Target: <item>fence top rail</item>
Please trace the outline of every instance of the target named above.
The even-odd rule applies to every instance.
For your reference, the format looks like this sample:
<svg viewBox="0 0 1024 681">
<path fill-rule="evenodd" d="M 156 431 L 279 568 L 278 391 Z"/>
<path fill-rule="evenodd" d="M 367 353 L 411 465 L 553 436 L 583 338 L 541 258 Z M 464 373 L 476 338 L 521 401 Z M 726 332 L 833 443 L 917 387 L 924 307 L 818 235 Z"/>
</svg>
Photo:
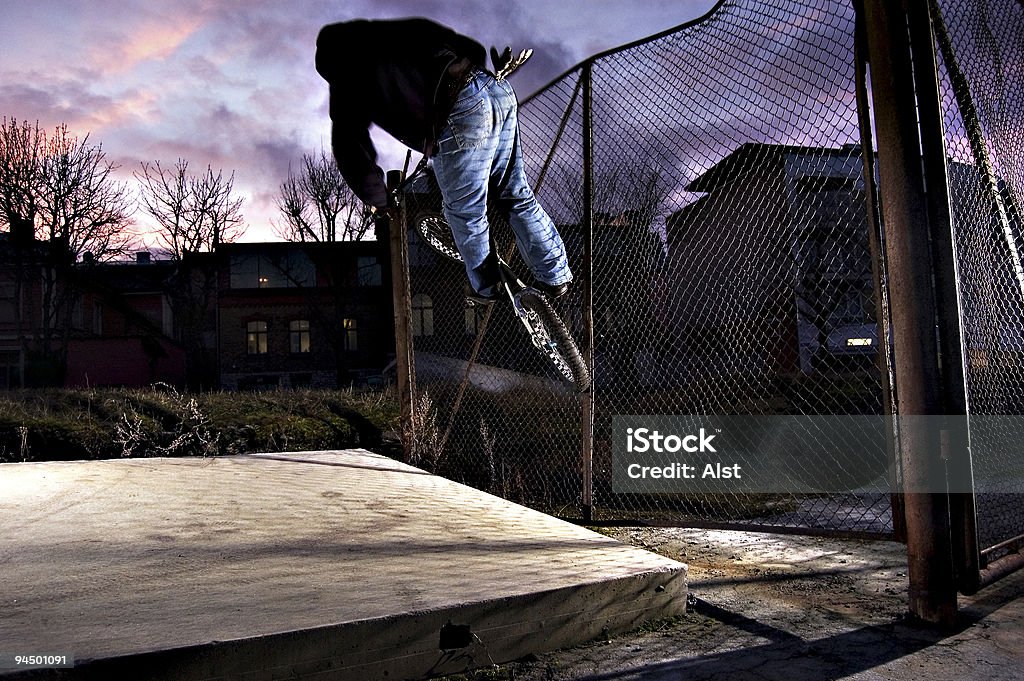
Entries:
<svg viewBox="0 0 1024 681">
<path fill-rule="evenodd" d="M 524 106 L 563 79 L 593 63 L 611 55 L 627 51 L 636 47 L 651 43 L 706 21 L 719 11 L 721 7 L 731 0 L 718 0 L 715 4 L 703 15 L 657 33 L 628 43 L 605 50 L 589 57 L 567 69 L 540 88 L 522 100 L 520 105 Z"/>
</svg>

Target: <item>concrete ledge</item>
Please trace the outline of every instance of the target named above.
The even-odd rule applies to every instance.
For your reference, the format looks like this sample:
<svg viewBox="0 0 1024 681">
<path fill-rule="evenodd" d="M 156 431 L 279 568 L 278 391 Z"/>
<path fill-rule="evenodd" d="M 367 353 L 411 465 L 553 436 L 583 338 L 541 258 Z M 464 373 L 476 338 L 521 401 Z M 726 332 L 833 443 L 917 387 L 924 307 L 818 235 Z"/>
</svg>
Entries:
<svg viewBox="0 0 1024 681">
<path fill-rule="evenodd" d="M 3 679 L 27 679 L 398 679 L 457 672 L 574 644 L 685 611 L 686 566 L 377 455 L 357 450 L 205 459 L 165 459 L 0 465 L 0 534 L 9 539 L 0 549 L 5 576 L 0 592 L 0 653 L 69 653 L 79 661 L 74 669 L 0 673 Z"/>
</svg>

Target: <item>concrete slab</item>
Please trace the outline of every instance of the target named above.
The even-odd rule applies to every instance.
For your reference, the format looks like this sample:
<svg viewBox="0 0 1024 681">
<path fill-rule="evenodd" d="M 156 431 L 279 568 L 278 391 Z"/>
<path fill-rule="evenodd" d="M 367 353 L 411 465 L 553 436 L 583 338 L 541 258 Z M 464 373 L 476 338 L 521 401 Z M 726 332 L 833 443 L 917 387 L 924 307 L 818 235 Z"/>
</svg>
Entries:
<svg viewBox="0 0 1024 681">
<path fill-rule="evenodd" d="M 29 672 L 0 670 L 1 678 L 146 679 L 400 679 L 460 671 L 573 644 L 637 626 L 644 621 L 683 613 L 686 600 L 686 566 L 364 450 L 198 459 L 157 459 L 0 465 L 0 657 L 37 653 L 74 655 L 76 667 Z"/>
<path fill-rule="evenodd" d="M 488 681 L 1020 681 L 1024 674 L 1024 570 L 1008 576 L 971 597 L 960 597 L 960 624 L 951 631 L 920 625 L 907 616 L 908 590 L 906 545 L 891 542 L 675 528 L 618 528 L 610 531 L 618 538 L 687 563 L 690 606 L 685 616 L 612 639 L 539 655 L 487 671 Z M 470 681 L 471 675 L 459 676 L 445 681 Z"/>
</svg>

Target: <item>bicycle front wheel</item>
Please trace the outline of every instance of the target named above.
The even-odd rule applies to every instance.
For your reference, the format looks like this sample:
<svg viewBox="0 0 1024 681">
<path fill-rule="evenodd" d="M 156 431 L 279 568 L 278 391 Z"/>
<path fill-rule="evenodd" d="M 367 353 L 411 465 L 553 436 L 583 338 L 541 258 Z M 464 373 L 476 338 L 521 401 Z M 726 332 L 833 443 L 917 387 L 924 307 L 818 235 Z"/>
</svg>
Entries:
<svg viewBox="0 0 1024 681">
<path fill-rule="evenodd" d="M 563 322 L 545 296 L 531 289 L 526 289 L 516 295 L 517 300 L 527 314 L 525 320 L 533 342 L 554 368 L 561 378 L 573 385 L 577 392 L 585 392 L 591 387 L 591 378 L 586 364 L 574 340 Z"/>
</svg>

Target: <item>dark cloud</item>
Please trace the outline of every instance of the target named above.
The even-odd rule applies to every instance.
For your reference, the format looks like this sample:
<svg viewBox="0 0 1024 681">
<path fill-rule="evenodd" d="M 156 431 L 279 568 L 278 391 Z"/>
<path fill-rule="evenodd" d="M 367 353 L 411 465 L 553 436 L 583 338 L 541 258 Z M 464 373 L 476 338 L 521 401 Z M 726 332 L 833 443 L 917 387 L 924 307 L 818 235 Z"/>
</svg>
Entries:
<svg viewBox="0 0 1024 681">
<path fill-rule="evenodd" d="M 54 92 L 49 88 L 43 88 L 35 85 L 24 83 L 7 83 L 0 85 L 0 110 L 7 116 L 13 116 L 20 119 L 38 119 L 38 112 L 46 112 L 55 110 L 58 105 Z"/>
<path fill-rule="evenodd" d="M 0 115 L 35 120 L 48 127 L 64 121 L 79 134 L 91 133 L 128 176 L 140 161 L 187 159 L 195 166 L 236 171 L 236 186 L 251 196 L 250 237 L 268 237 L 275 192 L 290 164 L 327 143 L 326 88 L 313 69 L 314 40 L 322 24 L 354 18 L 429 17 L 472 36 L 486 46 L 534 47 L 534 57 L 512 80 L 522 99 L 591 53 L 673 25 L 705 10 L 713 0 L 652 0 L 641 9 L 617 0 L 593 0 L 585 11 L 541 0 L 498 3 L 488 0 L 307 0 L 297 4 L 262 0 L 182 0 L 167 4 L 146 0 L 37 0 L 4 6 L 5 56 L 0 66 Z M 400 164 L 404 157 L 396 143 L 381 144 L 384 164 Z"/>
</svg>

